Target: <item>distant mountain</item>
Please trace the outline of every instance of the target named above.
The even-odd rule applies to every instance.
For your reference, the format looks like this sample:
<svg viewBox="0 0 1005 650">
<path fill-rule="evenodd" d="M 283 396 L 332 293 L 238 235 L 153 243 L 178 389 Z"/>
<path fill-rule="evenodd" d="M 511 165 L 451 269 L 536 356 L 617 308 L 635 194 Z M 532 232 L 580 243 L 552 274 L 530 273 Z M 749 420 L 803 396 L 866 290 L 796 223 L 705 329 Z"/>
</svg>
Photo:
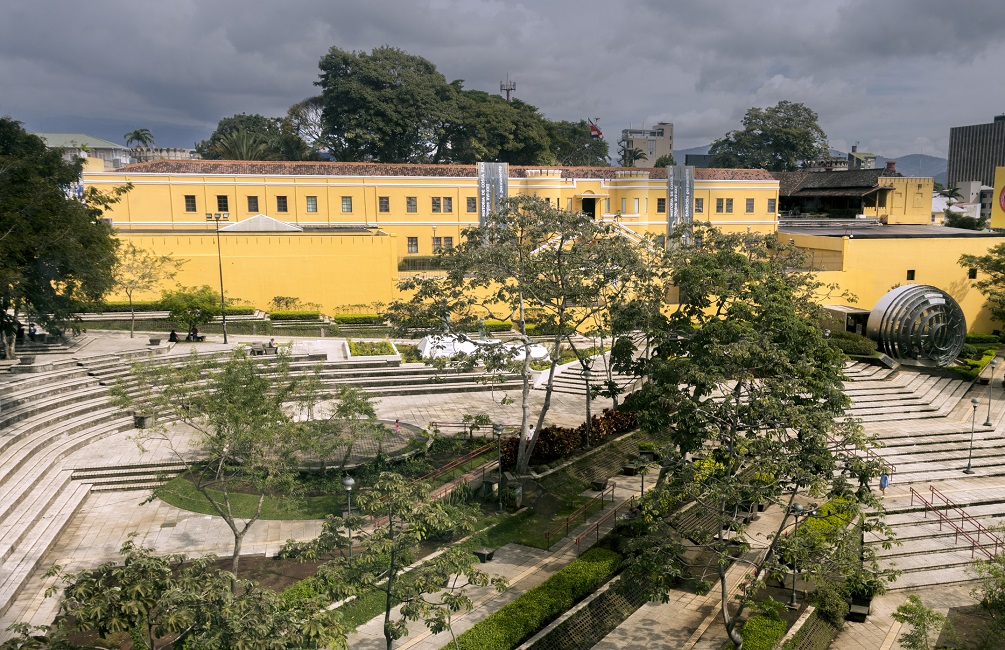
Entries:
<svg viewBox="0 0 1005 650">
<path fill-rule="evenodd" d="M 945 184 L 948 161 L 944 158 L 921 154 L 911 154 L 895 158 L 898 171 L 905 176 L 918 177 L 932 177 L 935 182 Z M 683 164 L 686 154 L 707 154 L 711 144 L 707 145 L 678 150 L 674 150 L 674 157 L 678 164 Z M 877 168 L 885 167 L 888 158 L 878 155 L 875 162 Z M 831 148 L 830 152 L 833 157 L 846 158 L 848 153 Z"/>
</svg>

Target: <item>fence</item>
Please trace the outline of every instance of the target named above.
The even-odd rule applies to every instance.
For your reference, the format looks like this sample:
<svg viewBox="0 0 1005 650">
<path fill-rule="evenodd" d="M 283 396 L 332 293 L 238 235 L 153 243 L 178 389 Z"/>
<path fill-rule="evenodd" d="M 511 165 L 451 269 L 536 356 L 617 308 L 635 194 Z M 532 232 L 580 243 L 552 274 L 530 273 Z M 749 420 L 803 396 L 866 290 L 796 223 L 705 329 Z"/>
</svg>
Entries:
<svg viewBox="0 0 1005 650">
<path fill-rule="evenodd" d="M 614 499 L 614 491 L 616 487 L 616 483 L 612 481 L 610 485 L 601 492 L 601 494 L 595 497 L 569 515 L 565 517 L 563 521 L 545 533 L 546 545 L 549 550 L 552 545 L 552 539 L 557 532 L 564 529 L 563 537 L 568 535 L 571 524 L 582 516 L 593 506 L 599 504 L 599 510 L 603 509 L 606 497 L 610 496 L 612 504 Z"/>
<path fill-rule="evenodd" d="M 1005 548 L 1005 542 L 958 506 L 952 502 L 933 486 L 930 486 L 931 501 L 926 500 L 914 487 L 910 488 L 912 507 L 916 496 L 924 505 L 926 519 L 929 509 L 939 517 L 940 531 L 944 522 L 955 531 L 955 543 L 958 544 L 959 536 L 963 536 L 971 543 L 972 559 L 979 548 L 989 559 L 994 559 L 998 552 L 1000 546 Z M 952 518 L 946 513 L 952 509 L 956 515 Z M 942 502 L 941 506 L 935 505 L 936 497 Z M 993 550 L 989 550 L 990 541 L 994 541 Z M 945 508 L 947 512 L 944 512 L 938 508 Z M 989 541 L 982 541 L 982 536 Z M 967 529 L 968 524 L 973 528 Z M 976 539 L 972 536 L 976 532 Z"/>
<path fill-rule="evenodd" d="M 632 495 L 628 500 L 621 503 L 588 528 L 579 536 L 575 539 L 575 543 L 577 551 L 577 556 L 581 553 L 581 543 L 590 536 L 595 534 L 596 538 L 595 541 L 599 543 L 601 526 L 613 518 L 616 518 L 619 511 L 626 509 L 630 511 L 635 507 L 636 496 Z"/>
</svg>

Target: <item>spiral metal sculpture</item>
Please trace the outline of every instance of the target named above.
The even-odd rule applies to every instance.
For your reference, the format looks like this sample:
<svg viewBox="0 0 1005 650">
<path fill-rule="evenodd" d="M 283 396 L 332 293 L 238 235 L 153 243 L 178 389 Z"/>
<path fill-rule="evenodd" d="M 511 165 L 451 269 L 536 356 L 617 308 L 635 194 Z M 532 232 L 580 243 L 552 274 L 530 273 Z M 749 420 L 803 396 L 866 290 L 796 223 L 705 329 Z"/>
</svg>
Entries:
<svg viewBox="0 0 1005 650">
<path fill-rule="evenodd" d="M 958 303 L 950 296 L 938 288 L 926 285 L 910 284 L 893 289 L 879 300 L 869 316 L 867 330 L 869 337 L 877 340 L 881 351 L 900 361 L 916 365 L 945 366 L 957 358 L 965 341 L 966 329 L 965 317 Z"/>
</svg>

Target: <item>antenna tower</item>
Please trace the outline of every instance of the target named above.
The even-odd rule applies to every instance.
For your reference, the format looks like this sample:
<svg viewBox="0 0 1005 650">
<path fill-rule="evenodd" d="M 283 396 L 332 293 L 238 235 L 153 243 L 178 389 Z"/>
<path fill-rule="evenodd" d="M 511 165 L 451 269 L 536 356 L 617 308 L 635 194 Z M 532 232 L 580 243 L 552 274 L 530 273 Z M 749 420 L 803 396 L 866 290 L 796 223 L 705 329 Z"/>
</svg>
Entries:
<svg viewBox="0 0 1005 650">
<path fill-rule="evenodd" d="M 511 94 L 516 90 L 516 86 L 515 82 L 510 82 L 508 75 L 507 76 L 506 81 L 500 83 L 500 91 L 505 93 L 506 99 L 508 103 L 511 99 Z"/>
</svg>

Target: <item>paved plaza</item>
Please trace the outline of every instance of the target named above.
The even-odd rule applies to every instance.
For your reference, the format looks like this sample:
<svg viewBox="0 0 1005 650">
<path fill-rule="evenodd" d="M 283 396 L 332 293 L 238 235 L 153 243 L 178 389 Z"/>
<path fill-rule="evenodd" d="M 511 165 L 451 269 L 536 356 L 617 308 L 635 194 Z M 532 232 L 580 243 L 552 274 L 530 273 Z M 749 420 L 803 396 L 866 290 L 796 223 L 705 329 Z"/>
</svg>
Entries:
<svg viewBox="0 0 1005 650">
<path fill-rule="evenodd" d="M 44 598 L 43 593 L 51 581 L 43 576 L 45 568 L 57 563 L 72 571 L 116 559 L 120 545 L 134 533 L 136 542 L 161 552 L 229 555 L 232 543 L 231 530 L 218 518 L 180 510 L 155 499 L 147 502 L 147 492 L 110 492 L 90 492 L 0 622 L 3 627 L 19 619 L 42 625 L 51 621 L 58 605 L 56 598 Z M 655 648 L 716 650 L 726 640 L 719 615 L 719 591 L 701 597 L 681 590 L 666 604 L 646 604 L 595 647 L 602 650 Z M 458 617 L 454 626 L 458 633 L 541 582 L 576 556 L 572 540 L 586 524 L 547 551 L 515 545 L 500 548 L 485 569 L 507 577 L 511 588 L 500 594 L 486 590 L 475 594 L 476 609 Z M 460 422 L 465 415 L 485 414 L 494 422 L 517 423 L 520 418 L 519 394 L 509 394 L 515 401 L 503 405 L 500 394 L 471 392 L 451 394 L 376 397 L 378 417 L 424 428 L 435 422 Z M 899 649 L 896 639 L 901 627 L 890 615 L 912 593 L 918 593 L 927 604 L 945 612 L 951 607 L 973 604 L 969 584 L 958 583 L 900 588 L 876 599 L 867 623 L 848 623 L 831 647 L 843 649 Z M 945 411 L 938 421 L 902 419 L 866 422 L 867 431 L 888 439 L 928 432 L 937 435 L 969 434 L 972 414 L 968 401 L 971 395 L 986 396 L 986 389 L 977 385 L 968 390 L 950 385 L 955 397 L 937 406 Z M 79 467 L 126 465 L 170 460 L 171 454 L 163 443 L 151 442 L 142 453 L 135 442 L 135 431 L 122 431 L 80 448 L 62 459 L 64 472 Z M 319 521 L 263 521 L 250 528 L 242 550 L 249 555 L 273 555 L 289 539 L 309 540 L 320 532 Z M 955 460 L 939 469 L 948 475 L 942 489 L 965 502 L 971 492 L 1001 492 L 1005 501 L 1005 479 L 992 475 L 966 477 Z M 119 333 L 91 333 L 84 348 L 66 353 L 74 356 L 120 354 L 127 349 L 143 350 L 147 339 Z M 582 395 L 555 393 L 547 421 L 556 425 L 576 426 L 583 420 L 584 403 Z M 437 649 L 449 641 L 448 634 L 432 635 L 420 623 L 410 626 L 409 637 L 398 642 L 395 648 Z M 296 353 L 326 354 L 330 360 L 340 360 L 344 352 L 334 340 L 288 340 Z M 380 620 L 363 625 L 350 639 L 350 648 L 383 648 Z M 258 339 L 233 336 L 229 347 L 217 341 L 174 346 L 167 354 L 184 355 L 194 348 L 200 351 L 221 350 Z M 894 480 L 884 499 L 900 508 L 918 482 Z M 992 394 L 993 427 L 980 434 L 987 439 L 1001 431 L 1005 402 L 999 389 Z M 639 491 L 639 477 L 618 477 L 616 500 L 621 502 Z M 752 526 L 754 535 L 772 530 L 781 514 L 770 509 Z M 729 584 L 734 588 L 746 573 L 739 565 L 730 571 Z M 899 461 L 909 477 L 909 464 L 924 461 L 904 456 Z M 544 399 L 544 391 L 533 391 L 534 413 Z M 611 404 L 600 398 L 593 403 L 594 413 Z M 926 386 L 917 389 L 934 394 L 937 388 Z"/>
</svg>

